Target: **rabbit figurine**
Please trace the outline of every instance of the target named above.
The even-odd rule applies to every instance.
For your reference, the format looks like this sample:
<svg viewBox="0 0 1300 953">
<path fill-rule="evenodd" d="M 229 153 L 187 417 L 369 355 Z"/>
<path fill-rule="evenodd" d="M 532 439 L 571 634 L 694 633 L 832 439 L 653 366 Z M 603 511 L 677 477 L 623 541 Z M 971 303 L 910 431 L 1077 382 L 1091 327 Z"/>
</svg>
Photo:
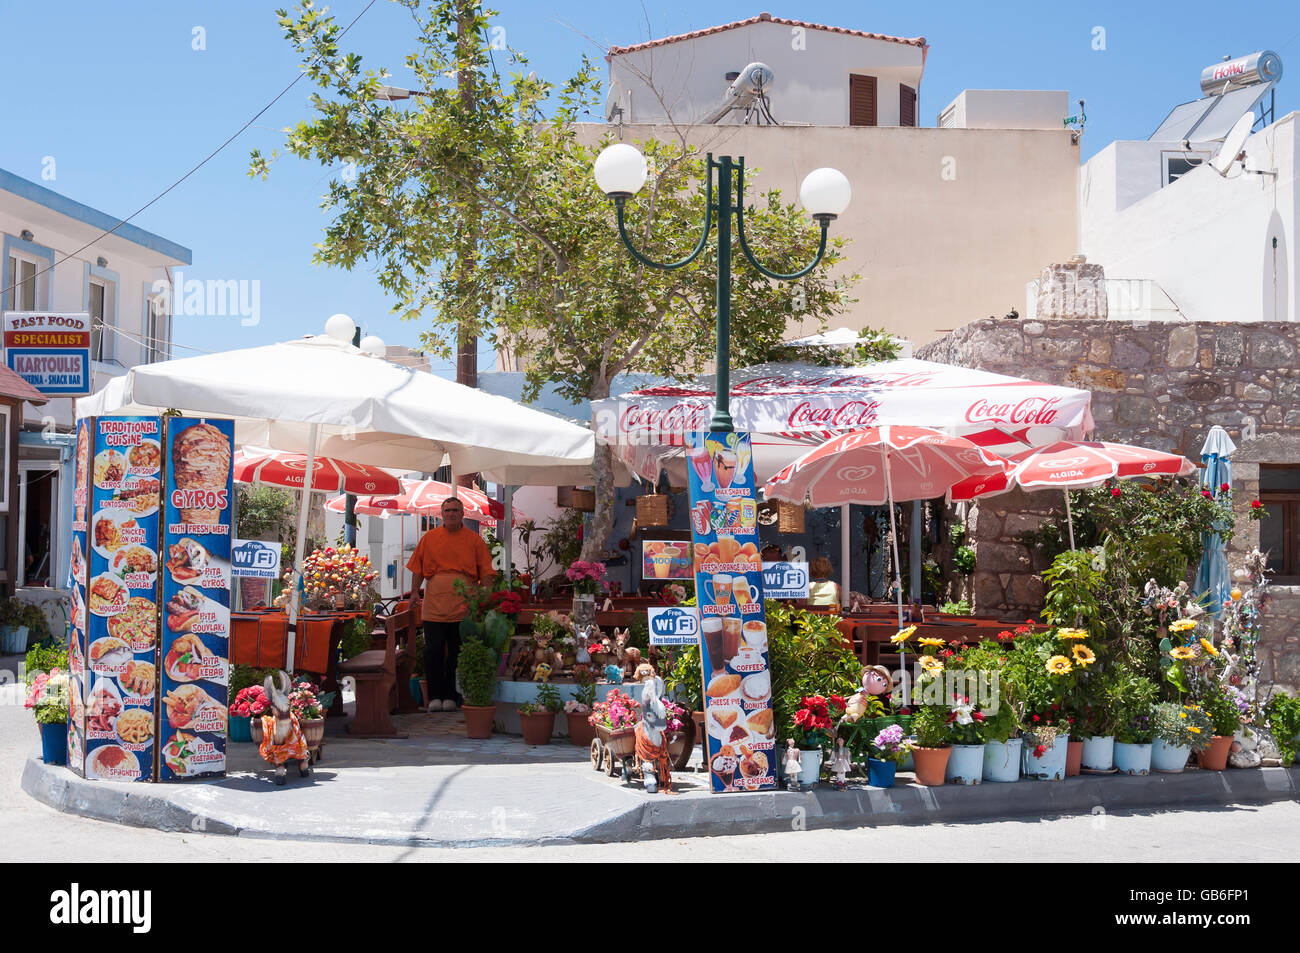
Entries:
<svg viewBox="0 0 1300 953">
<path fill-rule="evenodd" d="M 297 761 L 300 778 L 310 775 L 310 754 L 296 716 L 292 714 L 289 697 L 292 690 L 291 681 L 287 673 L 281 670 L 277 674 L 279 686 L 274 685 L 272 676 L 267 676 L 264 683 L 264 690 L 274 714 L 263 716 L 264 737 L 259 752 L 265 760 L 275 766 L 275 784 L 282 787 L 286 782 L 286 762 Z"/>
</svg>

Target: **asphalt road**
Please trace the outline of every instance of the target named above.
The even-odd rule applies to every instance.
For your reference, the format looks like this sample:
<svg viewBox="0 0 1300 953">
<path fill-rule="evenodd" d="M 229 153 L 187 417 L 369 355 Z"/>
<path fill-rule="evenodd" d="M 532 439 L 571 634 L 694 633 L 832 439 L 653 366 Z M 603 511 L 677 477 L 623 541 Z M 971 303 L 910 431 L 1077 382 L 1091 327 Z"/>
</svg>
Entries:
<svg viewBox="0 0 1300 953">
<path fill-rule="evenodd" d="M 1300 803 L 1285 801 L 1265 805 L 1201 810 L 1103 814 L 1035 820 L 828 830 L 807 829 L 801 818 L 792 815 L 790 832 L 650 841 L 638 846 L 638 860 L 763 861 L 936 861 L 1201 862 L 1290 862 L 1300 855 Z M 23 762 L 38 741 L 31 714 L 22 708 L 21 693 L 13 683 L 0 686 L 0 859 L 7 861 L 173 861 L 254 862 L 266 860 L 408 862 L 627 860 L 627 844 L 565 845 L 517 848 L 439 849 L 280 841 L 195 833 L 168 833 L 90 820 L 58 812 L 28 797 L 18 785 Z"/>
</svg>

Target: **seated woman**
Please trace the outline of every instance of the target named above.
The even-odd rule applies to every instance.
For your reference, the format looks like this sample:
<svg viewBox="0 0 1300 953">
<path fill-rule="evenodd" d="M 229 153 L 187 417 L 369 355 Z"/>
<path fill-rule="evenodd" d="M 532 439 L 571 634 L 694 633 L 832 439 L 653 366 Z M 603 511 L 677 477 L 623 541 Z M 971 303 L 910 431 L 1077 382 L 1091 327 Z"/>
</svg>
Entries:
<svg viewBox="0 0 1300 953">
<path fill-rule="evenodd" d="M 825 556 L 814 558 L 810 566 L 810 580 L 809 597 L 804 604 L 809 607 L 837 607 L 842 606 L 840 586 L 831 579 L 833 568 L 831 561 Z"/>
</svg>

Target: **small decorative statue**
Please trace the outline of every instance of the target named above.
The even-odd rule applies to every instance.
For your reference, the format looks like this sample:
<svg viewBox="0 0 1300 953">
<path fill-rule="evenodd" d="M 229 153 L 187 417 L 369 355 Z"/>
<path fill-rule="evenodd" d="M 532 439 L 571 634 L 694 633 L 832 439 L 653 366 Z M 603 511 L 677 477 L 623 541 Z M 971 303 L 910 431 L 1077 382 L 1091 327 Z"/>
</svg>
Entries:
<svg viewBox="0 0 1300 953">
<path fill-rule="evenodd" d="M 598 630 L 594 625 L 578 626 L 575 635 L 575 660 L 573 668 L 574 678 L 580 682 L 590 675 L 593 662 L 590 649 L 591 642 Z"/>
<path fill-rule="evenodd" d="M 787 789 L 796 792 L 800 790 L 799 783 L 800 774 L 802 769 L 801 753 L 796 746 L 793 738 L 788 738 L 784 759 L 783 768 L 786 780 Z"/>
<path fill-rule="evenodd" d="M 889 694 L 893 688 L 891 676 L 887 668 L 880 665 L 874 665 L 864 669 L 861 682 L 864 691 L 871 695 L 882 695 Z"/>
<path fill-rule="evenodd" d="M 534 635 L 536 646 L 533 652 L 533 667 L 531 675 L 533 681 L 545 681 L 546 678 L 538 678 L 538 669 L 545 664 L 547 676 L 557 667 L 557 655 L 555 650 L 551 645 L 552 637 L 550 633 Z"/>
<path fill-rule="evenodd" d="M 652 672 L 642 683 L 641 696 L 641 719 L 636 726 L 635 737 L 636 756 L 641 768 L 644 785 L 647 793 L 656 793 L 662 787 L 664 793 L 671 793 L 672 788 L 666 731 L 668 718 L 666 708 L 663 701 L 664 681 Z"/>
<path fill-rule="evenodd" d="M 264 683 L 264 689 L 273 713 L 262 716 L 262 723 L 264 736 L 259 751 L 262 757 L 275 767 L 275 784 L 282 787 L 286 782 L 286 762 L 297 761 L 300 778 L 311 774 L 309 751 L 296 715 L 292 714 L 289 698 L 292 687 L 288 674 L 282 670 L 277 673 L 280 688 L 274 687 L 272 676 L 267 676 Z"/>
<path fill-rule="evenodd" d="M 619 665 L 611 663 L 605 667 L 605 675 L 606 681 L 612 684 L 623 684 L 623 670 Z"/>
<path fill-rule="evenodd" d="M 534 670 L 533 681 L 541 683 L 548 682 L 552 671 L 552 666 L 546 662 L 542 662 L 537 664 Z"/>
<path fill-rule="evenodd" d="M 625 659 L 625 654 L 627 649 L 626 645 L 629 635 L 629 629 L 626 628 L 620 629 L 616 627 L 613 634 L 614 640 L 611 649 L 614 660 L 618 665 L 623 666 Z"/>
<path fill-rule="evenodd" d="M 624 661 L 623 668 L 625 680 L 639 680 L 635 675 L 642 661 L 640 649 L 634 647 L 627 647 L 624 651 Z"/>
<path fill-rule="evenodd" d="M 832 785 L 839 790 L 843 790 L 847 787 L 846 777 L 852 766 L 850 755 L 844 739 L 837 737 L 835 750 L 832 761 L 831 770 L 835 777 Z"/>
<path fill-rule="evenodd" d="M 1249 768 L 1258 767 L 1262 764 L 1263 755 L 1260 750 L 1261 740 L 1258 734 L 1249 726 L 1243 726 L 1236 732 L 1227 762 L 1234 768 Z"/>
<path fill-rule="evenodd" d="M 637 667 L 634 674 L 633 681 L 644 683 L 646 679 L 656 677 L 657 673 L 654 665 L 648 662 L 641 662 Z"/>
</svg>

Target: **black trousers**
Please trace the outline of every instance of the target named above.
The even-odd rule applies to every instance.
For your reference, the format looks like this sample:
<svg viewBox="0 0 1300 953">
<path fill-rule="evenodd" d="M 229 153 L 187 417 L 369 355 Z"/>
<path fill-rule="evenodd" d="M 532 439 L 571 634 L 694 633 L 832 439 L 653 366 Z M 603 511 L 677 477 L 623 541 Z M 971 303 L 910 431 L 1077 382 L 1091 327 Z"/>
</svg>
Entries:
<svg viewBox="0 0 1300 953">
<path fill-rule="evenodd" d="M 430 697 L 425 701 L 451 699 L 458 703 L 462 701 L 455 684 L 457 662 L 461 644 L 460 633 L 460 622 L 424 621 L 425 648 L 424 652 L 426 676 Z"/>
</svg>

